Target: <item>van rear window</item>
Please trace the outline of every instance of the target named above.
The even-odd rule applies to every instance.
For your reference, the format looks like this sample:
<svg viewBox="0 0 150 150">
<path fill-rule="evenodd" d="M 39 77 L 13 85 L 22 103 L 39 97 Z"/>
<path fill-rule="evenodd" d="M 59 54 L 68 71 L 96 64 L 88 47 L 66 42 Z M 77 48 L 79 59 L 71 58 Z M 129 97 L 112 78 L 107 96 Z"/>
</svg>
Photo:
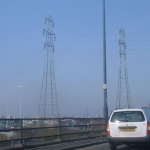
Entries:
<svg viewBox="0 0 150 150">
<path fill-rule="evenodd" d="M 113 122 L 119 121 L 120 122 L 140 122 L 145 121 L 145 119 L 142 111 L 121 111 L 119 112 L 114 112 L 112 116 L 110 121 Z"/>
</svg>

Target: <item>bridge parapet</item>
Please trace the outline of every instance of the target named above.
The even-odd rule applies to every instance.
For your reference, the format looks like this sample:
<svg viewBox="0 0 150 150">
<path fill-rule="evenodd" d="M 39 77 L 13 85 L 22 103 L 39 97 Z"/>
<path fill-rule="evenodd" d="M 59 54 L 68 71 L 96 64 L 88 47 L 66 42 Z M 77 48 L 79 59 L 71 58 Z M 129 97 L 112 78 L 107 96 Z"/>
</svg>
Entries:
<svg viewBox="0 0 150 150">
<path fill-rule="evenodd" d="M 0 119 L 0 147 L 10 146 L 13 147 L 17 144 L 24 145 L 32 145 L 40 144 L 51 143 L 55 143 L 59 141 L 78 140 L 88 138 L 102 137 L 106 135 L 106 126 L 107 120 L 104 118 L 29 118 L 23 119 Z"/>
</svg>

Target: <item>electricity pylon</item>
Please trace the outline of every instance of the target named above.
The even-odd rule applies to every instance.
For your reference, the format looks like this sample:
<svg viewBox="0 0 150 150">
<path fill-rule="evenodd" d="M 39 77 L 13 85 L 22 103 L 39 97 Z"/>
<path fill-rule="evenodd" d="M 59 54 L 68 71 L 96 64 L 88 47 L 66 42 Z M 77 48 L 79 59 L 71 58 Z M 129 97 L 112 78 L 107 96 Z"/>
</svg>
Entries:
<svg viewBox="0 0 150 150">
<path fill-rule="evenodd" d="M 119 46 L 120 50 L 119 51 L 120 61 L 119 74 L 118 85 L 117 96 L 116 107 L 119 108 L 131 108 L 131 102 L 129 86 L 128 81 L 127 67 L 126 62 L 126 51 L 125 34 L 123 29 L 122 27 L 119 31 L 120 37 L 119 42 Z"/>
<path fill-rule="evenodd" d="M 44 117 L 57 118 L 59 117 L 59 113 L 57 97 L 56 84 L 55 80 L 54 65 L 54 48 L 53 41 L 55 37 L 55 35 L 53 32 L 54 23 L 50 15 L 45 20 L 46 25 L 47 23 L 47 29 L 44 29 L 42 34 L 46 36 L 46 41 L 44 44 L 44 48 L 46 51 L 45 59 L 44 64 L 44 68 L 42 84 L 41 89 L 40 99 L 38 111 L 39 116 Z"/>
</svg>

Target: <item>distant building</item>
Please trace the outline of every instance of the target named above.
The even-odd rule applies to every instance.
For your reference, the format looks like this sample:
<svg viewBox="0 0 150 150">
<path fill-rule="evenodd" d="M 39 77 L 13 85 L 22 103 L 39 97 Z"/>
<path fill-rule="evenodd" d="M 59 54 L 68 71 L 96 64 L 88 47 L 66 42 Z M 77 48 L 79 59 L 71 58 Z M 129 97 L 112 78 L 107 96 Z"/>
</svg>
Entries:
<svg viewBox="0 0 150 150">
<path fill-rule="evenodd" d="M 12 119 L 12 116 L 10 115 L 9 114 L 7 118 L 9 119 Z"/>
<path fill-rule="evenodd" d="M 0 118 L 5 118 L 5 116 L 0 114 Z"/>
</svg>

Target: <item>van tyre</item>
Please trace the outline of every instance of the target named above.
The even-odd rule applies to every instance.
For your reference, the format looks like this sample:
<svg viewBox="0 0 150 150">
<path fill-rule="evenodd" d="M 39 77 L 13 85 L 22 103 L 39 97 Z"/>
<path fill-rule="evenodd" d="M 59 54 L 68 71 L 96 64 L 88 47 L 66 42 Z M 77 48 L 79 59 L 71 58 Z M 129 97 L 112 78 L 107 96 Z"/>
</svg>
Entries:
<svg viewBox="0 0 150 150">
<path fill-rule="evenodd" d="M 111 150 L 116 150 L 117 146 L 117 144 L 115 143 L 109 143 L 109 146 Z"/>
</svg>

